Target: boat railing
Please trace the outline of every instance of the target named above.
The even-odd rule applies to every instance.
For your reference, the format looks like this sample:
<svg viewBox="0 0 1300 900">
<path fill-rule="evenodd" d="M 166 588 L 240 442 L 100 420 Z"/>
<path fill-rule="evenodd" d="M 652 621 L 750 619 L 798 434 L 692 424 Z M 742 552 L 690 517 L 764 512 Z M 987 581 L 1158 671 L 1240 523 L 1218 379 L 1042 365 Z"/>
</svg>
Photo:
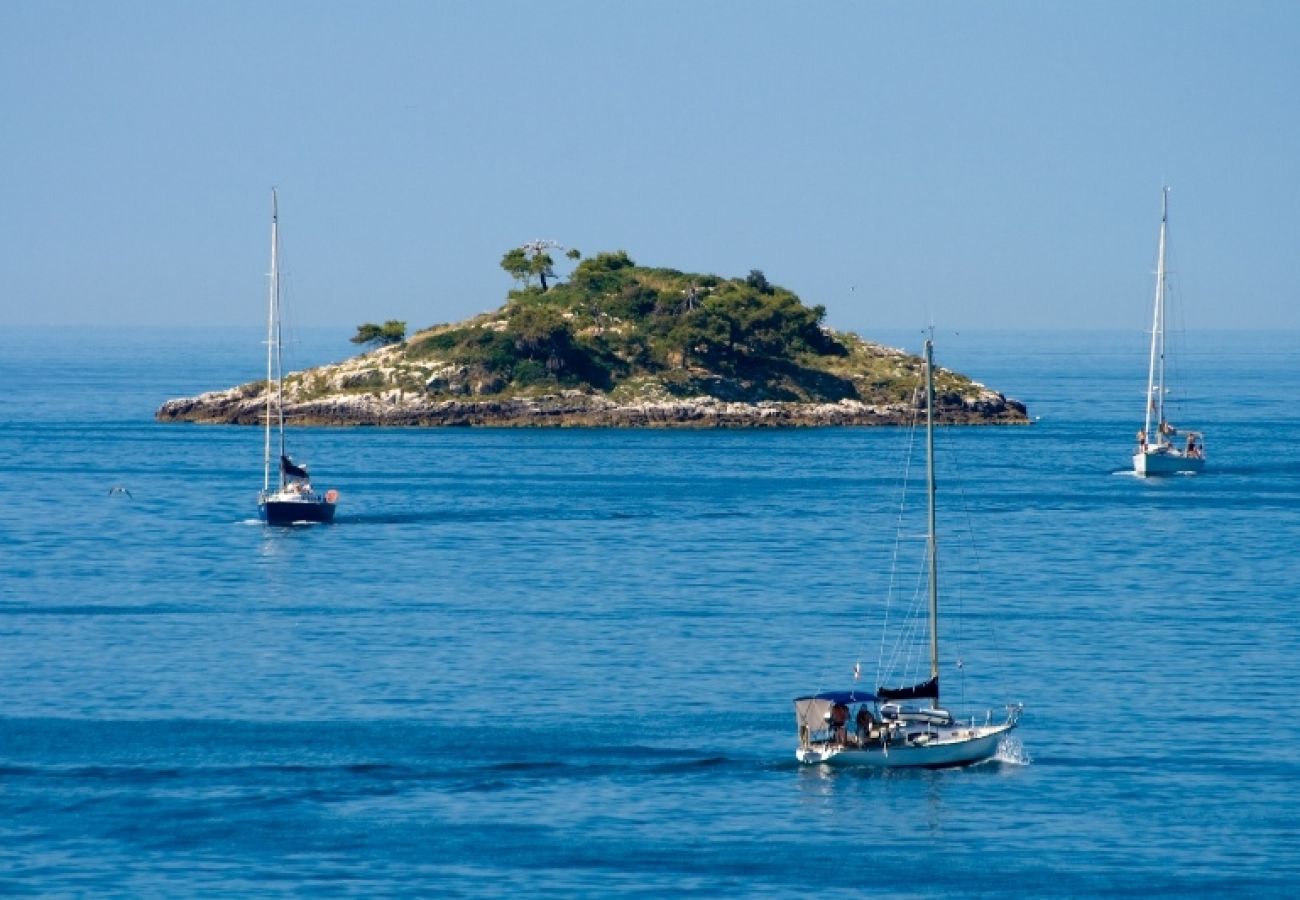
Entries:
<svg viewBox="0 0 1300 900">
<path fill-rule="evenodd" d="M 901 722 L 916 722 L 941 725 L 951 724 L 953 720 L 952 714 L 948 710 L 940 708 L 922 708 L 906 707 L 893 703 L 885 703 L 880 708 L 882 717 L 887 720 L 895 720 Z"/>
<path fill-rule="evenodd" d="M 282 489 L 273 491 L 265 491 L 260 493 L 260 500 L 265 501 L 275 498 L 280 502 L 300 502 L 321 503 L 327 501 L 325 496 L 313 490 L 300 490 Z"/>
</svg>

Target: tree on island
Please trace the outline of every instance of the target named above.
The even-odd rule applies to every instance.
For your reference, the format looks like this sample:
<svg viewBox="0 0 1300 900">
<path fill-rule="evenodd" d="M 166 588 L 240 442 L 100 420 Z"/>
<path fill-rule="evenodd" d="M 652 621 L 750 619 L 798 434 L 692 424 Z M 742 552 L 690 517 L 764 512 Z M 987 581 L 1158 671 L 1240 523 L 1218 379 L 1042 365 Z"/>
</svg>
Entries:
<svg viewBox="0 0 1300 900">
<path fill-rule="evenodd" d="M 500 266 L 517 281 L 527 284 L 531 277 L 531 264 L 523 248 L 519 247 L 507 251 L 501 259 Z"/>
<path fill-rule="evenodd" d="M 526 358 L 542 362 L 550 373 L 557 372 L 565 367 L 566 358 L 572 347 L 572 335 L 568 325 L 557 310 L 546 307 L 529 306 L 515 309 L 509 319 L 510 329 L 514 336 L 514 344 L 516 351 Z"/>
<path fill-rule="evenodd" d="M 760 293 L 770 295 L 774 294 L 774 288 L 768 281 L 763 272 L 757 269 L 752 269 L 745 280 L 746 284 Z"/>
<path fill-rule="evenodd" d="M 547 277 L 555 278 L 554 262 L 549 254 L 542 252 L 535 252 L 529 261 L 530 265 L 529 270 L 531 275 L 535 275 L 539 278 L 541 289 L 544 293 L 548 288 Z"/>
<path fill-rule="evenodd" d="M 548 291 L 548 278 L 556 278 L 554 270 L 554 259 L 546 252 L 548 248 L 564 249 L 559 243 L 552 240 L 538 240 L 528 242 L 504 253 L 500 265 L 504 270 L 527 287 L 534 276 L 538 278 L 542 292 Z M 571 249 L 566 252 L 566 257 L 575 261 L 581 259 L 581 252 L 575 249 Z"/>
<path fill-rule="evenodd" d="M 357 327 L 357 332 L 350 340 L 353 344 L 363 345 L 372 344 L 378 346 L 384 346 L 400 343 L 405 339 L 406 322 L 397 320 L 388 320 L 382 326 L 372 323 L 365 323 Z"/>
</svg>

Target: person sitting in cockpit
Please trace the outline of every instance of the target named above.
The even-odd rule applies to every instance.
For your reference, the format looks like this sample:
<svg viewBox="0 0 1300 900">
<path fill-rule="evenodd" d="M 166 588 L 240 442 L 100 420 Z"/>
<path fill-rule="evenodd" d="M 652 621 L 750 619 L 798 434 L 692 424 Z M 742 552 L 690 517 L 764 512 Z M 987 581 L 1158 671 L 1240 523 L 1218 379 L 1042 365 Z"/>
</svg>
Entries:
<svg viewBox="0 0 1300 900">
<path fill-rule="evenodd" d="M 831 707 L 830 720 L 832 739 L 835 743 L 842 745 L 847 744 L 847 724 L 849 716 L 849 709 L 845 704 L 836 703 Z"/>
<path fill-rule="evenodd" d="M 872 731 L 877 727 L 877 722 L 868 707 L 864 704 L 859 708 L 855 720 L 858 743 L 864 746 L 872 737 Z"/>
</svg>

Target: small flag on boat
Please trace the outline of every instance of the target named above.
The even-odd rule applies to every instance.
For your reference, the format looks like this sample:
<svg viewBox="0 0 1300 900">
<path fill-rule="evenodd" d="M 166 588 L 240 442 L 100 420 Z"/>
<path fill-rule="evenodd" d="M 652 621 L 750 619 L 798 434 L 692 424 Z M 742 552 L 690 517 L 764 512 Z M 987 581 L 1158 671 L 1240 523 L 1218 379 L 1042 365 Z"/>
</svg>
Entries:
<svg viewBox="0 0 1300 900">
<path fill-rule="evenodd" d="M 860 676 L 860 662 L 855 662 L 853 676 L 855 682 L 859 680 Z"/>
</svg>

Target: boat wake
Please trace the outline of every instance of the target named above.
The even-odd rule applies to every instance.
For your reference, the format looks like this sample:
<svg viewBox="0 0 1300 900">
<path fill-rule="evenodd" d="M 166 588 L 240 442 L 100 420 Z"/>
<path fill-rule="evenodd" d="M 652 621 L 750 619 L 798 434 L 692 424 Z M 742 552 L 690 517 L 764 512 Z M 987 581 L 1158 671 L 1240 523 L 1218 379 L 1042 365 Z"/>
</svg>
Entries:
<svg viewBox="0 0 1300 900">
<path fill-rule="evenodd" d="M 1027 766 L 1031 764 L 1032 760 L 1028 752 L 1024 747 L 1022 742 L 1018 737 L 1006 736 L 1001 740 L 995 753 L 991 758 L 992 761 L 1008 765 Z"/>
<path fill-rule="evenodd" d="M 1111 474 L 1115 476 L 1126 476 L 1135 478 L 1146 483 L 1151 483 L 1152 479 L 1148 476 L 1144 476 L 1130 468 L 1128 469 L 1121 469 L 1112 471 Z M 1200 473 L 1192 471 L 1169 472 L 1168 476 L 1182 476 L 1193 477 Z"/>
</svg>

